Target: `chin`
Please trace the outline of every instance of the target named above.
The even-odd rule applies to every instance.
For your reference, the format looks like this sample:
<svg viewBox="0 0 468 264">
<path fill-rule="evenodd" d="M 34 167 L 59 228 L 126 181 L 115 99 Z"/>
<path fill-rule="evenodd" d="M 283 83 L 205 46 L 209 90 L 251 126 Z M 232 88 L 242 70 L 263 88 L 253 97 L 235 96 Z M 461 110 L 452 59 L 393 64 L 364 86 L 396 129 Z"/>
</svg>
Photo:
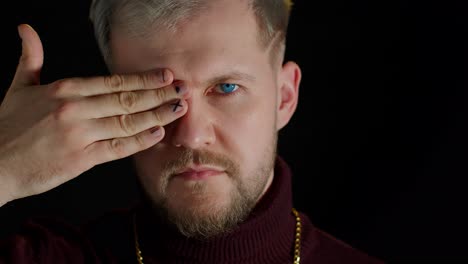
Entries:
<svg viewBox="0 0 468 264">
<path fill-rule="evenodd" d="M 208 238 L 229 232 L 236 227 L 239 222 L 243 220 L 243 212 L 239 212 L 236 208 L 236 203 L 230 193 L 222 193 L 215 192 L 211 193 L 183 194 L 180 198 L 176 196 L 172 199 L 168 199 L 166 206 L 168 219 L 171 224 L 176 227 L 180 233 L 187 237 L 204 238 Z"/>
<path fill-rule="evenodd" d="M 182 204 L 180 203 L 168 204 L 168 211 L 170 215 L 181 217 L 185 217 L 191 219 L 195 221 L 198 219 L 207 219 L 214 218 L 220 215 L 229 210 L 231 203 L 221 200 L 206 202 L 199 200 L 188 203 Z"/>
</svg>

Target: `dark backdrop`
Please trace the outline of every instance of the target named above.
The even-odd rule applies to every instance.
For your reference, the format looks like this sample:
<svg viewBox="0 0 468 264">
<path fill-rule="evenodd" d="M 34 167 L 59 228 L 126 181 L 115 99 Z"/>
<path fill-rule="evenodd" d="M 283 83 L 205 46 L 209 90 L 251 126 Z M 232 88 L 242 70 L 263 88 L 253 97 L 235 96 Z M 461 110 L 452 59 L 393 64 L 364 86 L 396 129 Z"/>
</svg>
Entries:
<svg viewBox="0 0 468 264">
<path fill-rule="evenodd" d="M 289 163 L 295 175 L 293 182 L 295 206 L 308 214 L 317 226 L 358 248 L 387 261 L 416 260 L 468 260 L 466 248 L 467 229 L 465 180 L 468 161 L 466 88 L 467 34 L 467 9 L 463 1 L 355 0 L 296 1 L 291 19 L 288 44 L 287 58 L 298 62 L 304 71 L 298 109 L 290 124 L 280 133 L 279 152 Z M 9 1 L 10 7 L 2 6 L 0 88 L 6 90 L 14 74 L 21 47 L 16 28 L 19 23 L 28 23 L 34 26 L 42 38 L 45 51 L 45 65 L 42 76 L 43 83 L 66 77 L 99 75 L 107 73 L 98 51 L 87 15 L 89 1 Z M 130 205 L 136 197 L 134 181 L 128 158 L 97 166 L 76 179 L 44 194 L 12 202 L 0 209 L 1 233 L 6 233 L 25 218 L 45 215 L 59 217 L 78 224 L 112 208 Z"/>
</svg>

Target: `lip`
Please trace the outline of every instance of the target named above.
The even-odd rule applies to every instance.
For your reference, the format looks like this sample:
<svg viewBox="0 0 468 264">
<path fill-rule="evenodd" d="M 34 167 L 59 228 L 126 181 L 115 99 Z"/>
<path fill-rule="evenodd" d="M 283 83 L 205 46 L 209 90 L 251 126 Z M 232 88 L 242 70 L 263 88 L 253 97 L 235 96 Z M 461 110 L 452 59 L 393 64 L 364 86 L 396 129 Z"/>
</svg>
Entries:
<svg viewBox="0 0 468 264">
<path fill-rule="evenodd" d="M 216 168 L 199 166 L 196 166 L 192 167 L 186 168 L 179 172 L 173 175 L 176 176 L 174 177 L 190 180 L 198 180 L 205 179 L 209 177 L 216 176 L 221 174 L 225 171 Z"/>
</svg>

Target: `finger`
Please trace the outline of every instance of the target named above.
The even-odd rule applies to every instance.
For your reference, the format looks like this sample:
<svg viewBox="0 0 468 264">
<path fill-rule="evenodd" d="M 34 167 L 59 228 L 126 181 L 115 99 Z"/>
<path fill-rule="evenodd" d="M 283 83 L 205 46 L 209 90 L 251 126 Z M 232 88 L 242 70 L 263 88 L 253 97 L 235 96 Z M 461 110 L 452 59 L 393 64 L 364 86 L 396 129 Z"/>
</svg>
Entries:
<svg viewBox="0 0 468 264">
<path fill-rule="evenodd" d="M 176 100 L 172 102 L 152 110 L 130 115 L 124 115 L 100 119 L 90 120 L 89 126 L 92 127 L 93 134 L 93 138 L 90 139 L 94 141 L 122 137 L 126 137 L 135 135 L 152 127 L 160 126 L 164 126 L 171 123 L 185 114 L 187 110 L 187 102 L 184 100 Z"/>
<path fill-rule="evenodd" d="M 87 153 L 86 157 L 91 159 L 91 163 L 96 165 L 115 160 L 127 157 L 140 151 L 142 151 L 160 142 L 164 136 L 164 127 L 155 127 L 140 133 L 134 136 L 122 138 L 117 138 L 96 142 L 88 146 L 85 150 Z"/>
<path fill-rule="evenodd" d="M 149 90 L 115 93 L 90 97 L 84 97 L 81 99 L 72 103 L 74 110 L 70 118 L 79 119 L 84 119 L 103 118 L 113 116 L 136 113 L 149 110 L 160 106 L 165 103 L 178 98 L 182 98 L 187 94 L 187 89 L 181 88 L 177 86 L 170 85 L 163 88 Z"/>
<path fill-rule="evenodd" d="M 100 95 L 121 92 L 153 89 L 160 88 L 168 85 L 173 82 L 173 74 L 167 69 L 160 69 L 137 74 L 116 74 L 109 76 L 103 76 L 87 78 L 72 78 L 56 81 L 54 84 L 56 90 L 55 94 L 59 97 L 82 97 Z"/>
<path fill-rule="evenodd" d="M 13 82 L 13 87 L 18 86 L 22 87 L 25 86 L 38 85 L 40 82 L 40 74 L 43 64 L 43 60 L 44 56 L 42 43 L 36 31 L 30 26 L 26 24 L 22 24 L 18 26 L 18 32 L 22 41 L 22 53 L 15 75 Z"/>
</svg>

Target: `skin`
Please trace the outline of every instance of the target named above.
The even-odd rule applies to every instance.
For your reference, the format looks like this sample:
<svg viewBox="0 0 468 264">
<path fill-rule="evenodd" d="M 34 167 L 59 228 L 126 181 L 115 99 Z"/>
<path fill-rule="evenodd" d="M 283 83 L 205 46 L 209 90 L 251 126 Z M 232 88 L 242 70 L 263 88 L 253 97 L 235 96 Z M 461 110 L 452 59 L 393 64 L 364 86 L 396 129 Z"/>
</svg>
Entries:
<svg viewBox="0 0 468 264">
<path fill-rule="evenodd" d="M 18 27 L 19 34 L 22 40 L 22 54 L 12 83 L 0 105 L 0 206 L 10 201 L 48 191 L 74 178 L 96 165 L 129 156 L 157 144 L 164 136 L 164 126 L 172 122 L 186 113 L 186 107 L 178 108 L 182 111 L 173 112 L 171 102 L 189 96 L 186 91 L 177 91 L 172 83 L 173 75 L 168 69 L 163 69 L 125 75 L 99 76 L 88 78 L 68 78 L 45 84 L 40 82 L 40 73 L 43 66 L 44 55 L 41 40 L 32 27 L 23 24 Z M 160 133 L 153 133 L 158 127 Z"/>
<path fill-rule="evenodd" d="M 257 202 L 267 190 L 274 178 L 273 163 L 276 152 L 276 140 L 278 131 L 288 123 L 297 107 L 299 86 L 301 75 L 299 66 L 293 62 L 284 63 L 280 60 L 271 63 L 270 46 L 266 49 L 259 44 L 256 20 L 254 14 L 248 7 L 246 1 L 217 0 L 201 15 L 179 24 L 175 32 L 158 29 L 146 39 L 131 37 L 119 28 L 113 29 L 111 34 L 112 66 L 114 72 L 119 73 L 137 72 L 163 68 L 171 69 L 178 85 L 190 90 L 190 96 L 181 102 L 188 106 L 185 115 L 165 127 L 165 136 L 160 143 L 133 156 L 139 180 L 150 199 L 158 206 L 162 206 L 174 217 L 189 217 L 191 222 L 229 214 L 236 201 L 236 197 L 247 196 Z M 195 164 L 213 166 L 224 171 L 221 175 L 196 180 L 174 177 L 174 172 Z M 223 83 L 239 84 L 239 88 L 231 94 L 223 93 L 219 86 Z"/>
<path fill-rule="evenodd" d="M 211 7 L 203 15 L 179 25 L 177 33 L 156 31 L 151 39 L 131 39 L 117 28 L 111 32 L 114 75 L 88 78 L 67 78 L 47 84 L 40 83 L 40 73 L 43 66 L 43 48 L 39 36 L 30 26 L 20 25 L 18 29 L 22 39 L 23 51 L 14 79 L 0 107 L 0 206 L 10 201 L 48 191 L 74 178 L 96 165 L 133 155 L 140 182 L 155 205 L 162 205 L 173 218 L 182 217 L 199 223 L 214 217 L 215 221 L 227 216 L 246 200 L 253 206 L 267 190 L 273 179 L 273 160 L 275 153 L 277 132 L 288 123 L 297 106 L 298 89 L 301 76 L 299 67 L 293 62 L 283 63 L 279 60 L 272 64 L 269 49 L 260 46 L 257 37 L 255 17 L 243 1 L 213 1 Z M 174 172 L 194 164 L 215 166 L 224 173 L 195 181 L 173 177 Z M 233 83 L 240 86 L 233 95 L 225 96 L 219 89 L 221 83 Z M 173 112 L 175 101 L 179 101 L 181 111 Z M 151 133 L 158 127 L 160 133 Z"/>
</svg>

